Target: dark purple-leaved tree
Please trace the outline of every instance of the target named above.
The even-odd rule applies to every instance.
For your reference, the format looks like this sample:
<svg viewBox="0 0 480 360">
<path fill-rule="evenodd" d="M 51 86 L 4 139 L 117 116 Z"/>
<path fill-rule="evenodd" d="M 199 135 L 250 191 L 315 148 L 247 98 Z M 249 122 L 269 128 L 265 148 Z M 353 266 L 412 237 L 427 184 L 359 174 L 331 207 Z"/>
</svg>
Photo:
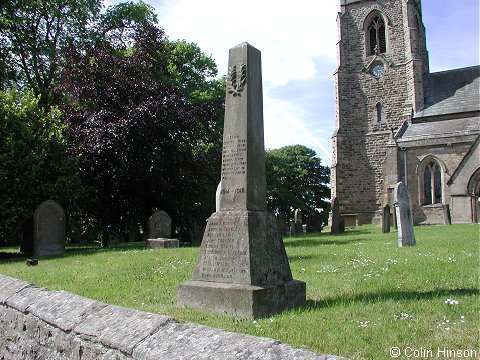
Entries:
<svg viewBox="0 0 480 360">
<path fill-rule="evenodd" d="M 66 65 L 63 70 L 57 91 L 65 97 L 65 104 L 61 109 L 69 126 L 69 136 L 74 145 L 72 155 L 77 157 L 83 182 L 90 189 L 89 214 L 102 224 L 103 245 L 107 246 L 109 229 L 124 229 L 144 223 L 154 209 L 163 209 L 172 216 L 177 236 L 184 237 L 192 219 L 205 219 L 214 206 L 214 193 L 220 170 L 221 136 L 223 109 L 223 95 L 221 82 L 207 78 L 216 72 L 215 64 L 193 45 L 168 42 L 163 32 L 151 21 L 133 21 L 124 23 L 128 31 L 118 31 L 123 27 L 117 23 L 115 29 L 115 42 L 108 38 L 109 29 L 103 29 L 106 36 L 84 46 L 70 48 L 65 53 Z M 178 70 L 188 57 L 188 68 L 197 80 L 204 78 L 201 95 L 184 82 L 191 77 Z"/>
</svg>

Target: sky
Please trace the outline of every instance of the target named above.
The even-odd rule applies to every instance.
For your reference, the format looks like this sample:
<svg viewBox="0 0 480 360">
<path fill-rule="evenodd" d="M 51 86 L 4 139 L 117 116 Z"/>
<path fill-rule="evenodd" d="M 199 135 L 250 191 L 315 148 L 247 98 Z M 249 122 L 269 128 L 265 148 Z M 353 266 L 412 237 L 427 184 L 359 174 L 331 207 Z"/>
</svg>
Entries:
<svg viewBox="0 0 480 360">
<path fill-rule="evenodd" d="M 226 75 L 228 68 L 228 49 L 246 41 L 262 52 L 265 148 L 272 149 L 288 145 L 301 144 L 313 149 L 322 160 L 323 165 L 331 165 L 331 139 L 335 126 L 333 74 L 336 68 L 337 14 L 340 10 L 339 0 L 302 0 L 292 1 L 270 0 L 143 0 L 155 9 L 160 25 L 170 40 L 183 40 L 197 44 L 204 53 L 211 56 L 218 66 L 219 76 Z M 479 0 L 422 0 L 422 9 L 430 61 L 430 71 L 434 72 L 470 66 L 479 65 Z M 127 0 L 104 0 L 105 5 L 116 4 Z"/>
</svg>

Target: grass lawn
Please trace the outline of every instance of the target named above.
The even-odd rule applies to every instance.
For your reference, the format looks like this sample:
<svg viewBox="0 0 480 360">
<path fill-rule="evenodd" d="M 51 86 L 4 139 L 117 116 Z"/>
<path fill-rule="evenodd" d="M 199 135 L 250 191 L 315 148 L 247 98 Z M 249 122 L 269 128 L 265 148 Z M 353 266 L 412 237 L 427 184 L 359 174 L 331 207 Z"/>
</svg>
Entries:
<svg viewBox="0 0 480 360">
<path fill-rule="evenodd" d="M 384 234 L 376 226 L 363 226 L 347 230 L 346 234 L 332 235 L 328 233 L 312 236 L 284 238 L 285 245 L 294 278 L 307 282 L 307 306 L 255 321 L 201 312 L 193 309 L 183 309 L 175 307 L 178 284 L 190 279 L 199 249 L 195 247 L 161 250 L 144 250 L 143 243 L 122 244 L 113 249 L 70 247 L 64 256 L 40 259 L 39 266 L 27 267 L 23 258 L 0 260 L 0 273 L 32 282 L 38 286 L 58 290 L 63 290 L 112 304 L 168 315 L 185 322 L 195 322 L 232 331 L 274 338 L 297 347 L 304 347 L 317 352 L 339 355 L 354 359 L 390 359 L 389 348 L 398 347 L 401 352 L 400 359 L 419 358 L 420 351 L 432 351 L 434 359 L 438 350 L 474 350 L 480 355 L 479 341 L 480 315 L 479 271 L 480 225 L 424 226 L 415 228 L 417 247 L 397 248 L 396 232 Z"/>
</svg>

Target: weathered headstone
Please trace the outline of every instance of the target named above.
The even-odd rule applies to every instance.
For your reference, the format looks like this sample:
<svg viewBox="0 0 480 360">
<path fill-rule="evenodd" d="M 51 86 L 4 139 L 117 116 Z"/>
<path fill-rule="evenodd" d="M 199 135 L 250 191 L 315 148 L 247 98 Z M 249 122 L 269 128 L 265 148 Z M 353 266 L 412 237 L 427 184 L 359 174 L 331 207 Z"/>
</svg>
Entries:
<svg viewBox="0 0 480 360">
<path fill-rule="evenodd" d="M 320 214 L 315 211 L 313 211 L 307 216 L 306 231 L 308 233 L 320 233 L 322 228 L 322 219 Z"/>
<path fill-rule="evenodd" d="M 158 210 L 153 213 L 149 219 L 148 224 L 148 238 L 146 241 L 146 248 L 168 248 L 179 247 L 179 239 L 172 239 L 171 236 L 172 219 L 166 212 L 161 210 Z"/>
<path fill-rule="evenodd" d="M 390 206 L 387 204 L 383 207 L 382 212 L 382 233 L 389 233 L 390 231 L 390 220 L 391 216 L 390 211 Z"/>
<path fill-rule="evenodd" d="M 343 221 L 343 226 L 341 226 L 342 219 L 341 218 L 339 201 L 335 196 L 332 200 L 332 204 L 331 213 L 332 211 L 331 220 L 331 233 L 334 234 L 340 233 L 344 232 L 345 226 L 344 222 Z"/>
<path fill-rule="evenodd" d="M 148 223 L 148 238 L 154 239 L 155 238 L 170 238 L 171 236 L 172 219 L 166 212 L 161 210 L 156 210 L 150 217 Z"/>
<path fill-rule="evenodd" d="M 66 238 L 65 231 L 66 222 L 65 213 L 58 203 L 52 200 L 47 200 L 38 206 L 34 213 L 33 222 L 33 255 L 37 257 L 49 255 L 63 254 L 65 251 L 65 246 Z"/>
<path fill-rule="evenodd" d="M 179 285 L 177 301 L 179 305 L 187 305 L 204 310 L 251 318 L 262 317 L 304 304 L 306 299 L 306 287 L 304 282 L 293 280 L 283 243 L 278 233 L 275 217 L 266 211 L 266 193 L 262 98 L 261 62 L 259 51 L 247 43 L 243 43 L 230 50 L 223 139 L 220 210 L 212 214 L 208 221 L 201 247 L 191 281 Z"/>
<path fill-rule="evenodd" d="M 301 209 L 296 209 L 294 213 L 294 219 L 295 223 L 299 223 L 302 224 L 303 222 L 302 213 Z"/>
<path fill-rule="evenodd" d="M 282 236 L 284 236 L 285 235 L 287 231 L 286 218 L 286 214 L 282 212 L 281 212 L 277 215 L 276 219 L 277 221 L 277 225 L 278 233 Z"/>
<path fill-rule="evenodd" d="M 442 208 L 444 220 L 444 224 L 447 225 L 451 225 L 451 216 L 450 209 L 448 204 L 444 204 L 443 206 L 442 204 Z"/>
<path fill-rule="evenodd" d="M 394 195 L 394 200 L 396 208 L 397 221 L 398 233 L 398 243 L 399 247 L 408 246 L 414 246 L 416 242 L 414 234 L 414 228 L 412 211 L 411 204 L 411 199 L 408 190 L 403 182 L 398 182 L 395 188 Z"/>
<path fill-rule="evenodd" d="M 302 224 L 303 222 L 302 212 L 301 209 L 296 209 L 294 213 L 294 234 L 297 235 L 303 235 L 303 233 L 304 233 Z"/>
</svg>

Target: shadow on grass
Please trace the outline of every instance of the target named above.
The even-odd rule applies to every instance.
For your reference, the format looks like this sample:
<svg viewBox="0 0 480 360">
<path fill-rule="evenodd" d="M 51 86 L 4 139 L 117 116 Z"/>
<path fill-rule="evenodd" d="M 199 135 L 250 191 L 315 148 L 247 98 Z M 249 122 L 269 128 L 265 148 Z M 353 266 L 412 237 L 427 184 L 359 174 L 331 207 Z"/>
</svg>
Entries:
<svg viewBox="0 0 480 360">
<path fill-rule="evenodd" d="M 316 301 L 308 298 L 304 307 L 306 309 L 321 309 L 335 306 L 339 304 L 347 305 L 352 303 L 375 303 L 384 302 L 392 300 L 402 301 L 415 300 L 422 300 L 443 297 L 466 296 L 476 296 L 480 295 L 480 289 L 458 288 L 460 289 L 441 289 L 430 291 L 420 292 L 422 291 L 395 291 L 379 293 L 366 294 L 362 294 L 351 297 L 341 297 Z"/>
</svg>

